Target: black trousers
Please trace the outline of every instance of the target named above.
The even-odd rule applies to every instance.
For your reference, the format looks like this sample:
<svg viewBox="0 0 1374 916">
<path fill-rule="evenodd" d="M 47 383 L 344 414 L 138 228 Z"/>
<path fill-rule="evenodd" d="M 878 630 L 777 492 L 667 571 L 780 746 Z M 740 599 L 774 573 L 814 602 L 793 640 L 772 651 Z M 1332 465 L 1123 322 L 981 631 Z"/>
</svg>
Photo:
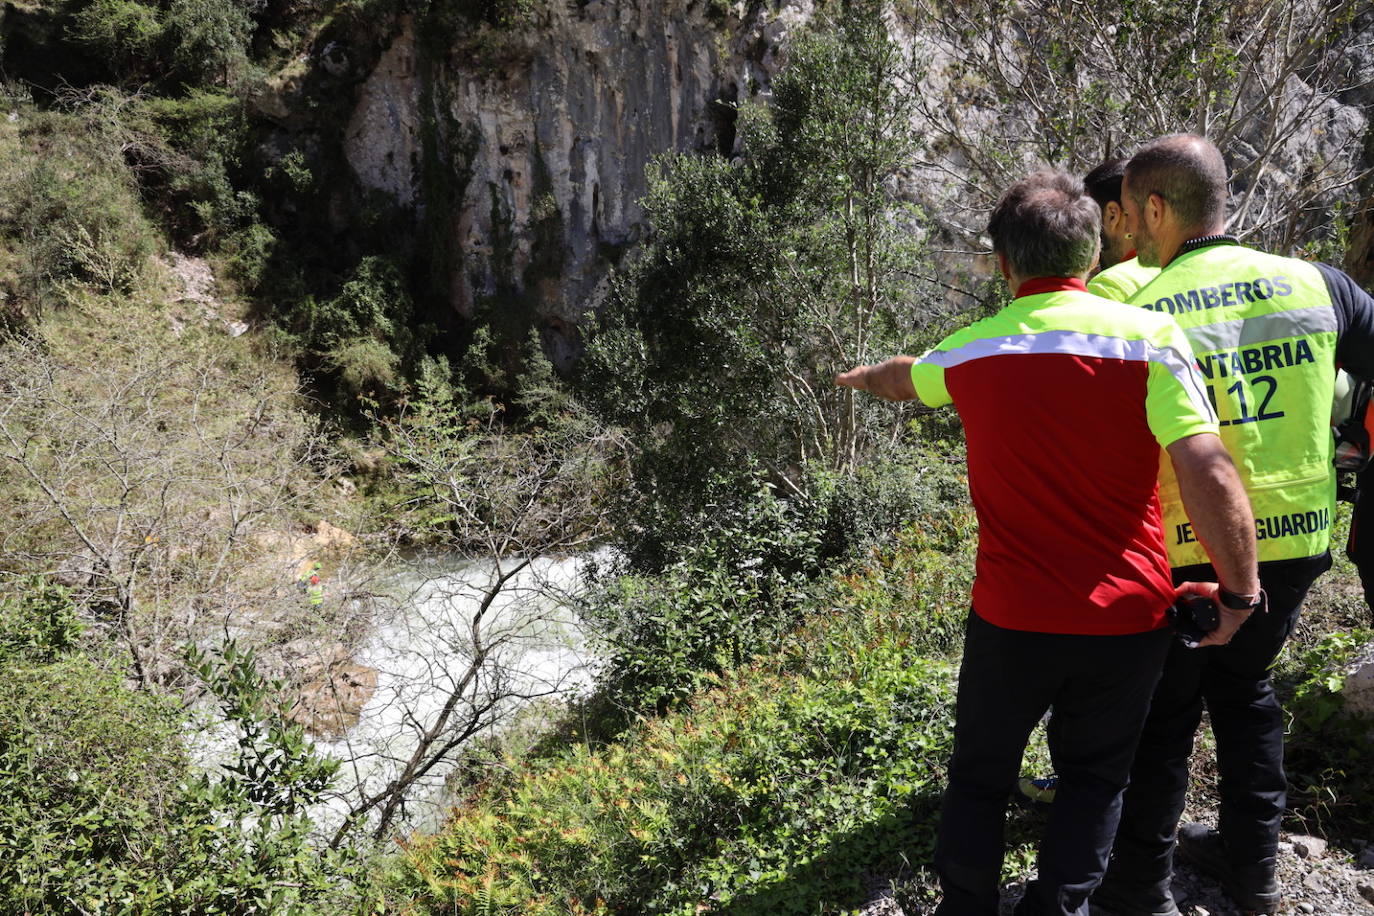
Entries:
<svg viewBox="0 0 1374 916">
<path fill-rule="evenodd" d="M 1315 579 L 1332 565 L 1329 553 L 1314 557 L 1259 564 L 1260 580 L 1269 597 L 1268 613 L 1251 615 L 1227 646 L 1190 649 L 1173 643 L 1150 708 L 1131 775 L 1111 864 L 1111 880 L 1128 885 L 1161 881 L 1170 876 L 1176 829 L 1185 805 L 1191 750 L 1204 703 L 1209 711 L 1216 740 L 1220 799 L 1220 827 L 1230 860 L 1238 866 L 1273 862 L 1288 787 L 1283 767 L 1283 715 L 1269 678 L 1269 669 L 1295 625 L 1304 598 Z M 1210 565 L 1174 570 L 1175 581 L 1216 581 Z"/>
<path fill-rule="evenodd" d="M 1052 704 L 1050 745 L 1059 782 L 1054 806 L 1039 850 L 1038 877 L 1030 886 L 1017 914 L 1086 915 L 1088 897 L 1104 873 L 1141 724 L 1172 637 L 1167 629 L 1126 636 L 1083 636 L 1025 632 L 995 627 L 973 612 L 969 615 L 957 697 L 955 742 L 934 860 L 944 893 L 936 916 L 996 916 L 1005 813 L 1030 732 Z"/>
</svg>

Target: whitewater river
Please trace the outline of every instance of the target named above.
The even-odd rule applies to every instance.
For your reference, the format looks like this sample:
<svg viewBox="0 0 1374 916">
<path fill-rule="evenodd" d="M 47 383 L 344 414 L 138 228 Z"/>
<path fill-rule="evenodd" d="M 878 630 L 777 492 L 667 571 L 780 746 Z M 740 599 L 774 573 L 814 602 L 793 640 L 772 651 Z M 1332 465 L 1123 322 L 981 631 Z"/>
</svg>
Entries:
<svg viewBox="0 0 1374 916">
<path fill-rule="evenodd" d="M 337 741 L 316 740 L 317 749 L 343 761 L 329 796 L 311 812 L 323 835 L 330 836 L 352 807 L 396 777 L 456 693 L 446 737 L 479 714 L 486 724 L 480 734 L 490 733 L 522 706 L 543 699 L 566 699 L 589 686 L 590 672 L 586 646 L 567 598 L 577 589 L 586 560 L 577 558 L 539 558 L 504 585 L 486 611 L 479 609 L 500 572 L 511 568 L 512 560 L 499 570 L 493 562 L 419 557 L 384 577 L 377 624 L 352 660 L 377 672 L 377 688 L 362 709 L 358 723 Z M 408 800 L 392 826 L 432 827 L 442 815 L 445 799 L 442 787 L 454 764 L 446 762 L 431 768 L 408 793 Z M 233 736 L 222 726 L 202 734 L 195 755 L 206 764 L 233 759 Z M 474 629 L 489 653 L 474 671 Z"/>
</svg>

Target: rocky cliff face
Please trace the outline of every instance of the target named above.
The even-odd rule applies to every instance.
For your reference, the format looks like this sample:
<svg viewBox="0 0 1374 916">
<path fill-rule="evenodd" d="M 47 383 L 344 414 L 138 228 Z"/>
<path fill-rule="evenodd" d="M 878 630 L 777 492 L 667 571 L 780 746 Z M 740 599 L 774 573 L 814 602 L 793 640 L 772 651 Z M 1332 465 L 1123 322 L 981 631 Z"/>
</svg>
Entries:
<svg viewBox="0 0 1374 916">
<path fill-rule="evenodd" d="M 402 21 L 399 33 L 360 88 L 344 140 L 346 158 L 360 183 L 402 204 L 433 229 L 448 298 L 456 312 L 469 317 L 484 301 L 498 308 L 533 309 L 556 364 L 567 367 L 580 349 L 575 323 L 605 295 L 607 272 L 641 233 L 646 164 L 663 151 L 716 148 L 729 153 L 735 142 L 731 104 L 766 94 L 787 32 L 811 16 L 811 0 L 790 0 L 779 5 L 735 3 L 729 10 L 697 0 L 594 0 L 582 3 L 549 3 L 537 31 L 505 38 L 501 48 L 468 55 L 450 48 L 431 51 L 413 21 Z"/>
<path fill-rule="evenodd" d="M 566 370 L 581 351 L 578 323 L 606 294 L 608 272 L 644 232 L 645 167 L 655 155 L 671 150 L 735 150 L 734 103 L 767 98 L 790 32 L 813 17 L 815 0 L 538 0 L 537 22 L 531 28 L 432 34 L 434 27 L 406 19 L 387 25 L 393 35 L 354 87 L 342 151 L 357 185 L 405 209 L 428 247 L 427 266 L 439 296 L 460 316 L 503 323 L 507 332 L 534 322 L 556 364 Z M 1331 187 L 1327 194 L 1303 199 L 1315 213 L 1351 195 L 1351 185 L 1364 167 L 1374 43 L 1364 27 L 1341 51 L 1344 91 L 1322 93 L 1298 76 L 1256 85 L 1274 94 L 1278 104 L 1263 109 L 1285 124 L 1301 117 L 1303 126 L 1266 151 L 1270 117 L 1230 126 L 1229 155 L 1265 161 L 1245 213 L 1281 209 L 1290 185 L 1302 181 Z M 981 184 L 998 183 L 959 156 L 960 145 L 941 142 L 941 109 L 958 103 L 960 129 L 991 138 L 1001 160 L 1019 150 L 1027 157 L 1004 168 L 1017 176 L 1037 160 L 1015 140 L 1035 118 L 1023 102 L 966 99 L 965 48 L 942 45 L 932 24 L 905 23 L 898 38 L 925 64 L 932 162 L 916 163 L 898 183 L 902 194 L 955 225 L 949 248 L 978 252 L 986 205 L 969 206 L 964 175 Z M 1357 262 L 1371 262 L 1374 219 L 1355 219 Z M 1062 162 L 1086 170 L 1098 157 L 1095 139 Z M 319 68 L 348 68 L 323 48 Z"/>
</svg>

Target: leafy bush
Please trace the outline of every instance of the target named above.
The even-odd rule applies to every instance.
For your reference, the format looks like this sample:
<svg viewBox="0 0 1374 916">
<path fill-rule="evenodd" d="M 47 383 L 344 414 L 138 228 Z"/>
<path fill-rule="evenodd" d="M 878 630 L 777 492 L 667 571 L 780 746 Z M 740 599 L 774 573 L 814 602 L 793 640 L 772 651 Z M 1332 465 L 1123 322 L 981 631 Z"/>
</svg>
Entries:
<svg viewBox="0 0 1374 916">
<path fill-rule="evenodd" d="M 157 888 L 168 869 L 165 829 L 186 764 L 178 739 L 179 716 L 173 704 L 123 688 L 118 678 L 103 672 L 82 656 L 74 656 L 45 664 L 10 664 L 0 685 L 0 835 L 0 908 L 8 912 L 64 913 L 85 911 Z"/>
<path fill-rule="evenodd" d="M 249 116 L 243 99 L 222 88 L 194 87 L 176 96 L 128 96 L 108 88 L 76 97 L 71 104 L 80 118 L 103 123 L 112 143 L 118 144 L 135 170 L 144 199 L 175 241 L 186 249 L 223 252 L 236 279 L 251 289 L 262 277 L 274 238 L 260 220 L 260 197 L 249 181 L 255 174 L 245 167 L 250 133 Z"/>
<path fill-rule="evenodd" d="M 973 575 L 974 538 L 969 531 L 973 524 L 971 511 L 961 519 L 938 520 L 927 515 L 903 528 L 891 546 L 875 549 L 869 558 L 844 580 L 838 599 L 850 611 L 881 614 L 900 607 L 913 621 L 911 640 L 925 652 L 946 653 L 957 649 L 962 639 Z M 952 550 L 943 542 L 950 532 L 963 537 L 962 546 Z"/>
<path fill-rule="evenodd" d="M 100 292 L 127 292 L 141 274 L 145 260 L 156 248 L 156 236 L 140 211 L 135 184 L 114 147 L 87 131 L 79 117 L 47 112 L 4 127 L 0 142 L 6 157 L 0 169 L 0 232 L 12 239 L 18 255 L 15 271 L 19 294 L 31 319 L 53 306 L 65 303 L 75 287 L 88 284 Z"/>
<path fill-rule="evenodd" d="M 172 69 L 188 83 L 195 86 L 230 85 L 248 68 L 248 44 L 255 26 L 248 12 L 249 4 L 235 0 L 171 0 L 167 8 L 165 20 L 165 35 L 168 46 L 167 57 Z"/>
<path fill-rule="evenodd" d="M 647 521 L 624 558 L 626 567 L 600 571 L 601 585 L 584 598 L 582 614 L 606 643 L 600 683 L 610 701 L 633 713 L 662 708 L 691 693 L 712 674 L 739 665 L 795 627 L 801 620 L 838 602 L 873 609 L 909 602 L 928 612 L 947 599 L 962 609 L 971 573 L 971 511 L 961 477 L 962 465 L 929 452 L 916 452 L 909 464 L 888 463 L 845 476 L 820 471 L 805 479 L 805 490 L 783 497 L 775 488 L 755 482 L 752 492 L 734 478 L 718 479 L 706 489 L 701 510 L 693 515 L 663 513 Z M 827 578 L 836 569 L 850 569 L 865 553 L 906 529 L 899 548 L 853 570 L 854 590 L 836 594 Z M 963 618 L 935 615 L 929 645 L 950 646 Z"/>
<path fill-rule="evenodd" d="M 493 70 L 529 57 L 530 49 L 530 34 L 548 0 L 427 0 L 418 5 L 425 18 L 420 40 L 437 53 L 451 53 L 457 50 L 481 69 Z"/>
<path fill-rule="evenodd" d="M 131 0 L 96 0 L 75 13 L 70 30 L 71 35 L 105 61 L 112 71 L 127 80 L 148 75 L 148 66 L 156 61 L 156 50 L 163 34 L 163 25 L 158 7 Z"/>
<path fill-rule="evenodd" d="M 231 276 L 246 290 L 256 290 L 264 279 L 270 259 L 278 241 L 272 230 L 260 222 L 252 221 L 245 226 L 232 232 L 225 238 L 222 248 Z"/>
<path fill-rule="evenodd" d="M 1374 820 L 1374 777 L 1367 764 L 1374 752 L 1374 722 L 1347 714 L 1342 693 L 1346 671 L 1374 637 L 1370 630 L 1329 632 L 1290 664 L 1289 670 L 1277 679 L 1280 693 L 1292 693 L 1284 702 L 1291 721 L 1286 740 L 1286 767 L 1291 779 L 1290 810 L 1305 831 L 1343 840 L 1365 839 Z"/>
<path fill-rule="evenodd" d="M 929 860 L 941 767 L 951 748 L 953 668 L 913 652 L 903 617 L 844 615 L 814 624 L 768 663 L 735 671 L 680 712 L 629 733 L 620 742 L 596 750 L 576 744 L 557 758 L 533 768 L 512 760 L 518 776 L 475 793 L 440 834 L 415 840 L 407 851 L 410 869 L 396 876 L 393 892 L 427 912 L 472 914 L 496 911 L 525 914 L 645 912 L 692 915 L 704 904 L 736 914 L 835 913 L 859 901 L 864 874 L 894 874 L 904 863 Z"/>
<path fill-rule="evenodd" d="M 192 663 L 237 735 L 237 757 L 222 774 L 194 773 L 186 779 L 173 837 L 177 866 L 173 913 L 191 910 L 237 914 L 326 913 L 334 911 L 328 903 L 349 863 L 346 854 L 320 849 L 310 840 L 314 825 L 307 812 L 328 787 L 339 766 L 338 760 L 317 756 L 299 724 L 287 720 L 279 699 L 283 686 L 259 675 L 252 651 L 241 651 L 231 640 L 215 657 L 192 650 Z"/>
<path fill-rule="evenodd" d="M 711 525 L 698 528 L 699 542 L 679 546 L 678 558 L 657 575 L 619 575 L 584 600 L 582 615 L 601 635 L 606 647 L 599 680 L 612 701 L 632 712 L 658 709 L 693 692 L 707 676 L 737 665 L 795 625 L 807 603 L 807 587 L 820 571 L 819 538 L 787 502 L 765 487 L 753 499 L 734 505 L 718 505 Z"/>
<path fill-rule="evenodd" d="M 414 372 L 422 357 L 424 345 L 434 328 L 419 324 L 411 297 L 396 264 L 382 256 L 365 256 L 355 265 L 334 296 L 327 299 L 308 298 L 299 304 L 290 322 L 304 346 L 342 383 L 344 390 L 355 395 L 370 392 L 374 395 L 399 392 L 403 378 Z"/>
<path fill-rule="evenodd" d="M 918 522 L 922 524 L 920 547 L 958 554 L 970 546 L 969 527 L 972 510 L 964 477 L 964 460 L 962 442 L 934 440 L 912 444 L 903 458 L 875 463 L 845 475 L 818 473 L 808 479 L 806 502 L 810 503 L 820 535 L 822 556 L 827 559 L 851 559 L 872 548 L 886 544 L 895 534 Z"/>
<path fill-rule="evenodd" d="M 155 825 L 169 817 L 175 787 L 187 765 L 176 734 L 180 719 L 174 704 L 123 688 L 119 678 L 103 671 L 82 655 L 69 654 L 78 631 L 73 608 L 61 589 L 29 581 L 29 590 L 0 602 L 0 658 L 5 664 L 5 676 L 0 679 L 0 911 L 74 913 L 98 900 L 116 900 L 138 882 L 135 874 L 159 858 Z"/>
<path fill-rule="evenodd" d="M 219 659 L 199 658 L 199 670 L 239 733 L 239 757 L 222 776 L 193 771 L 180 741 L 186 715 L 172 698 L 127 688 L 120 677 L 73 649 L 77 629 L 72 606 L 60 588 L 31 585 L 30 590 L 0 602 L 0 658 L 6 665 L 0 683 L 0 911 L 9 913 L 270 914 L 339 913 L 340 880 L 353 867 L 343 854 L 322 854 L 309 842 L 306 806 L 318 799 L 338 763 L 315 758 L 298 726 L 287 724 L 272 702 L 276 687 L 258 676 L 251 656 L 230 645 Z"/>
<path fill-rule="evenodd" d="M 469 19 L 492 27 L 509 29 L 528 26 L 539 11 L 545 0 L 449 0 L 448 4 L 461 15 Z"/>
<path fill-rule="evenodd" d="M 20 597 L 5 604 L 0 613 L 0 662 L 19 660 L 40 663 L 51 662 L 74 649 L 81 630 L 70 595 L 66 590 L 37 577 L 30 577 L 21 587 Z"/>
</svg>

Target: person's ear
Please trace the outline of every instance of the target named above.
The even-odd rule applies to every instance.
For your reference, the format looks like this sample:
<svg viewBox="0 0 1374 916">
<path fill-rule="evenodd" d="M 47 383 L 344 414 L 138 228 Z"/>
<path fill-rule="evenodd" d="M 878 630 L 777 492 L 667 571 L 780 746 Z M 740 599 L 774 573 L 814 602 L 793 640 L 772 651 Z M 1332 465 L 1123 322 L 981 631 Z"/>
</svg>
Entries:
<svg viewBox="0 0 1374 916">
<path fill-rule="evenodd" d="M 1167 202 L 1162 195 L 1153 192 L 1147 197 L 1144 216 L 1150 229 L 1157 229 L 1164 221 Z"/>
<path fill-rule="evenodd" d="M 1123 212 L 1119 203 L 1115 201 L 1109 201 L 1104 208 L 1102 216 L 1103 229 L 1110 232 L 1115 230 L 1118 224 L 1123 218 Z"/>
<path fill-rule="evenodd" d="M 999 268 L 1004 280 L 1010 283 L 1011 273 L 1008 260 L 1004 252 L 996 252 Z"/>
</svg>

